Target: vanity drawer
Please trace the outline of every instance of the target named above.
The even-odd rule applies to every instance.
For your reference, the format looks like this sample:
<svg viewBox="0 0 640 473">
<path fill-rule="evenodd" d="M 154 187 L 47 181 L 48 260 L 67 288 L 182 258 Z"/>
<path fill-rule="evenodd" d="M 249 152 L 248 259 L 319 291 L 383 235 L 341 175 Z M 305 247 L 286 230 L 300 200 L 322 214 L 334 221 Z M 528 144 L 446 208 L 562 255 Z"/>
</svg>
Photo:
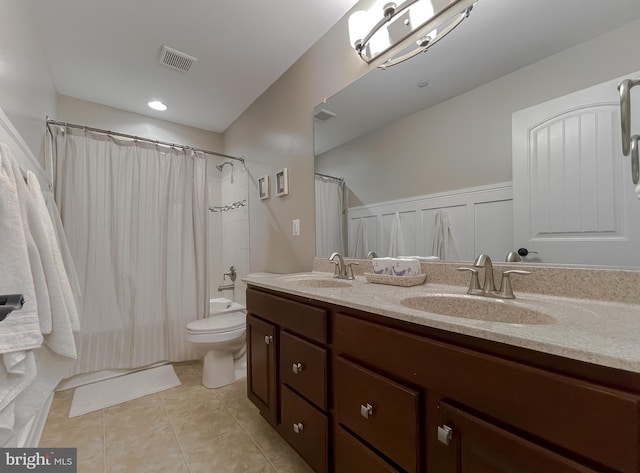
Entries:
<svg viewBox="0 0 640 473">
<path fill-rule="evenodd" d="M 338 356 L 335 361 L 334 371 L 335 411 L 336 420 L 361 438 L 409 473 L 418 471 L 419 447 L 419 393 Z"/>
<path fill-rule="evenodd" d="M 344 355 L 416 383 L 474 411 L 555 445 L 560 448 L 624 473 L 637 473 L 640 469 L 640 431 L 638 427 L 638 413 L 640 409 L 640 395 L 609 388 L 431 339 L 342 314 L 336 314 L 334 321 L 335 332 L 333 343 L 335 355 Z"/>
<path fill-rule="evenodd" d="M 296 451 L 303 457 L 316 472 L 323 473 L 328 472 L 328 421 L 327 417 L 306 401 L 287 387 L 282 385 L 281 397 L 282 401 L 281 423 L 279 427 L 279 432 Z"/>
<path fill-rule="evenodd" d="M 327 380 L 327 353 L 326 349 L 319 347 L 283 330 L 280 339 L 280 365 L 281 381 L 306 398 L 322 410 L 327 410 L 326 392 Z"/>
<path fill-rule="evenodd" d="M 335 473 L 352 473 L 356 472 L 377 473 L 398 473 L 398 471 L 392 467 L 361 442 L 344 430 L 344 428 L 337 426 L 335 436 Z"/>
<path fill-rule="evenodd" d="M 262 318 L 302 336 L 321 343 L 327 343 L 327 311 L 323 309 L 260 291 L 249 287 L 246 292 L 246 299 L 248 312 Z"/>
</svg>

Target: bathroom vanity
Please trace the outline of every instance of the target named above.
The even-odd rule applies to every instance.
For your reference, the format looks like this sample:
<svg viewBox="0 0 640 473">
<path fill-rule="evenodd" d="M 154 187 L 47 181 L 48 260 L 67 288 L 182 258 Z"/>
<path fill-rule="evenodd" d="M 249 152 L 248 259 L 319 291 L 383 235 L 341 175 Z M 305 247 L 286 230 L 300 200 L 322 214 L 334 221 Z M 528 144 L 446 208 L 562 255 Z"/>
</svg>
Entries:
<svg viewBox="0 0 640 473">
<path fill-rule="evenodd" d="M 447 317 L 403 306 L 397 302 L 421 294 L 453 292 L 464 294 L 464 288 L 432 286 L 404 288 L 367 284 L 363 279 L 340 281 L 323 272 L 287 276 L 249 275 L 247 282 L 248 397 L 280 434 L 318 472 L 436 472 L 566 473 L 606 472 L 637 473 L 640 469 L 640 368 L 638 351 L 627 350 L 625 343 L 640 332 L 640 305 L 595 302 L 576 307 L 583 331 L 571 325 L 573 301 L 559 300 L 538 306 L 552 318 L 545 323 L 511 324 Z M 602 317 L 609 313 L 609 323 L 623 323 L 630 339 L 617 338 L 620 352 L 605 353 L 607 343 L 616 340 L 615 330 L 607 332 Z M 536 307 L 537 299 L 532 295 L 516 303 Z M 586 333 L 584 324 L 593 324 L 594 334 Z"/>
</svg>

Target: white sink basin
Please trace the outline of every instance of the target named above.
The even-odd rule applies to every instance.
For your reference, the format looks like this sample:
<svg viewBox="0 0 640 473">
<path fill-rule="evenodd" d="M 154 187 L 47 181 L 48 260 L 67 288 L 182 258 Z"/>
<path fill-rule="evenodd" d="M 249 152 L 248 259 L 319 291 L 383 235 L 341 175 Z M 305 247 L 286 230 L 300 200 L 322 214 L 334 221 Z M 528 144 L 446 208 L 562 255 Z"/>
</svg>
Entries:
<svg viewBox="0 0 640 473">
<path fill-rule="evenodd" d="M 473 296 L 450 294 L 434 294 L 405 298 L 400 301 L 401 305 L 408 308 L 446 316 L 485 321 L 515 324 L 550 324 L 555 323 L 555 319 L 546 313 L 537 311 L 528 307 L 520 306 L 517 302 Z"/>
</svg>

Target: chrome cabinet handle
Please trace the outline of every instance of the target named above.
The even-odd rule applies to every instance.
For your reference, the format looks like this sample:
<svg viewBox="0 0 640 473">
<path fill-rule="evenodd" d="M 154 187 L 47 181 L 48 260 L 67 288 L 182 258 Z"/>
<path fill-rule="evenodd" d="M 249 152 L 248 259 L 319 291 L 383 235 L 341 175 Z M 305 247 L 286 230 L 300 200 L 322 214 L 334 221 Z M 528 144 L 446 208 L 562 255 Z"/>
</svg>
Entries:
<svg viewBox="0 0 640 473">
<path fill-rule="evenodd" d="M 367 405 L 361 405 L 360 408 L 360 415 L 366 419 L 373 415 L 373 406 L 369 404 L 365 404 Z"/>
<path fill-rule="evenodd" d="M 267 335 L 264 338 L 265 342 L 267 345 L 271 344 L 273 340 L 273 336 Z"/>
<path fill-rule="evenodd" d="M 452 438 L 452 428 L 446 425 L 442 425 L 444 426 L 438 426 L 437 429 L 437 437 L 438 441 L 448 446 L 449 445 Z"/>
<path fill-rule="evenodd" d="M 298 422 L 293 424 L 293 430 L 296 434 L 300 434 L 303 431 L 304 427 L 302 423 Z"/>
<path fill-rule="evenodd" d="M 302 363 L 298 362 L 299 363 L 293 363 L 292 366 L 292 370 L 294 374 L 298 374 L 303 371 L 304 366 Z"/>
</svg>

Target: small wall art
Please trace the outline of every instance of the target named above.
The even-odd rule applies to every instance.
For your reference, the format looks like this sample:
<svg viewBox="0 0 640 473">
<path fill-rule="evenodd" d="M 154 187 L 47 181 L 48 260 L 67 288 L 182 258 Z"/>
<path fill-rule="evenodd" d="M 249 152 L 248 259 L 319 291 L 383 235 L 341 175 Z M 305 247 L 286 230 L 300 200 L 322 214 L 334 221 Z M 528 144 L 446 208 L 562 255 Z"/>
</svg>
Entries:
<svg viewBox="0 0 640 473">
<path fill-rule="evenodd" d="M 287 195 L 289 192 L 288 179 L 288 175 L 287 168 L 284 169 L 276 173 L 275 178 L 276 176 L 276 196 L 282 196 Z"/>
<path fill-rule="evenodd" d="M 261 177 L 258 180 L 258 185 L 259 195 L 260 199 L 265 199 L 269 198 L 269 177 L 270 176 L 266 175 Z"/>
</svg>

